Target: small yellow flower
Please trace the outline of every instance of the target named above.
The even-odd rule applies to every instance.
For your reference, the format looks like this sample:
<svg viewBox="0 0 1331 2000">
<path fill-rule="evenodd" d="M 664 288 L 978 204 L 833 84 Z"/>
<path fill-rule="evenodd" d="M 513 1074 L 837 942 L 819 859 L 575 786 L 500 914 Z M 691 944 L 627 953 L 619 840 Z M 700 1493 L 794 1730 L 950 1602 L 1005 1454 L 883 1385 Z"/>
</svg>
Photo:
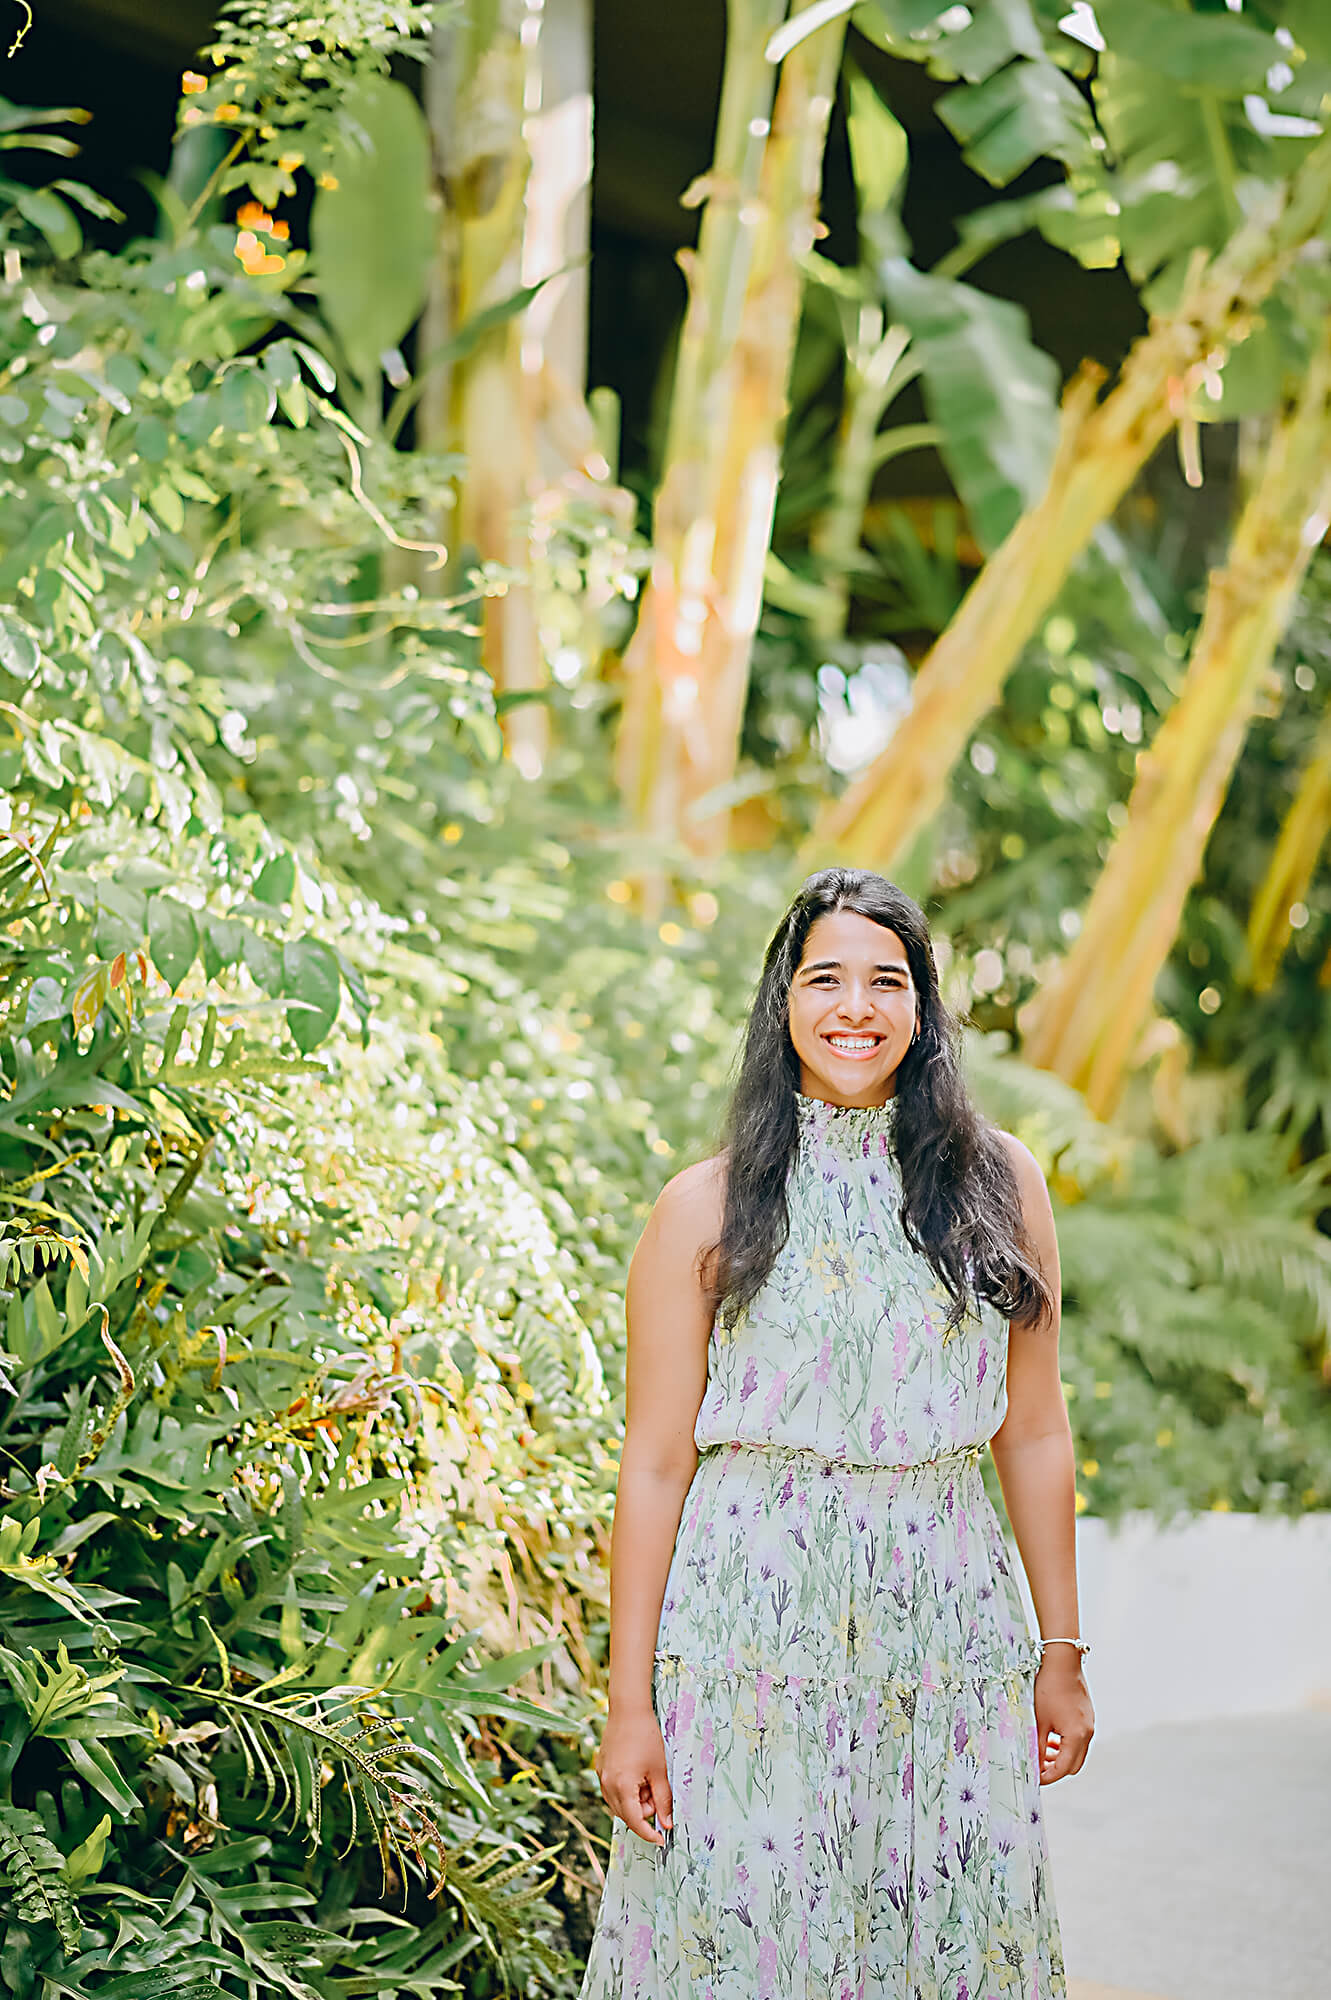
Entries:
<svg viewBox="0 0 1331 2000">
<path fill-rule="evenodd" d="M 272 224 L 272 218 L 261 204 L 253 199 L 243 204 L 237 212 L 236 221 L 244 229 L 269 231 Z"/>
<path fill-rule="evenodd" d="M 605 893 L 608 899 L 617 904 L 626 904 L 632 900 L 632 888 L 628 882 L 621 880 L 615 880 L 607 884 Z"/>
<path fill-rule="evenodd" d="M 240 114 L 240 107 L 233 103 L 223 103 L 215 108 L 214 116 L 217 121 L 227 123 L 236 121 Z"/>
<path fill-rule="evenodd" d="M 200 107 L 191 105 L 186 107 L 181 116 L 181 124 L 186 127 L 198 125 L 204 122 L 205 115 Z"/>
<path fill-rule="evenodd" d="M 1088 1504 L 1087 1498 L 1085 1494 L 1078 1489 L 1075 1494 L 1074 1508 L 1075 1514 L 1081 1514 L 1086 1508 Z"/>
<path fill-rule="evenodd" d="M 287 153 L 280 156 L 277 163 L 280 170 L 285 173 L 294 173 L 304 162 L 304 156 L 300 153 Z"/>
<path fill-rule="evenodd" d="M 449 822 L 442 828 L 442 837 L 446 843 L 453 844 L 460 840 L 463 836 L 463 828 L 461 824 L 456 822 Z"/>
<path fill-rule="evenodd" d="M 1082 1461 L 1081 1469 L 1084 1475 L 1089 1478 L 1094 1477 L 1099 1471 L 1099 1462 L 1093 1458 L 1088 1458 Z"/>
<path fill-rule="evenodd" d="M 678 925 L 672 922 L 666 922 L 659 926 L 658 935 L 662 942 L 669 946 L 677 945 L 682 941 L 684 933 Z"/>
<path fill-rule="evenodd" d="M 1113 1395 L 1113 1386 L 1111 1382 L 1097 1380 L 1094 1385 L 1094 1394 L 1097 1399 L 1106 1399 Z"/>
<path fill-rule="evenodd" d="M 289 240 L 290 233 L 289 224 L 283 219 L 270 222 L 268 233 L 276 240 L 284 242 Z"/>
<path fill-rule="evenodd" d="M 207 79 L 202 75 L 187 69 L 182 75 L 181 84 L 182 95 L 191 95 L 201 93 L 207 89 Z"/>
<path fill-rule="evenodd" d="M 816 1246 L 809 1259 L 809 1270 L 821 1281 L 825 1295 L 848 1288 L 856 1282 L 857 1274 L 854 1253 L 836 1242 L 825 1242 Z"/>
<path fill-rule="evenodd" d="M 1212 1502 L 1210 1511 L 1225 1512 L 1231 1511 L 1231 1505 L 1230 1501 L 1227 1497 L 1222 1495 Z"/>
<path fill-rule="evenodd" d="M 326 171 L 319 174 L 317 181 L 318 186 L 322 189 L 330 191 L 336 190 L 339 186 L 338 177 L 330 172 Z"/>
<path fill-rule="evenodd" d="M 1155 1441 L 1158 1447 L 1167 1448 L 1174 1443 L 1174 1433 L 1171 1428 L 1165 1427 L 1156 1432 Z"/>
</svg>

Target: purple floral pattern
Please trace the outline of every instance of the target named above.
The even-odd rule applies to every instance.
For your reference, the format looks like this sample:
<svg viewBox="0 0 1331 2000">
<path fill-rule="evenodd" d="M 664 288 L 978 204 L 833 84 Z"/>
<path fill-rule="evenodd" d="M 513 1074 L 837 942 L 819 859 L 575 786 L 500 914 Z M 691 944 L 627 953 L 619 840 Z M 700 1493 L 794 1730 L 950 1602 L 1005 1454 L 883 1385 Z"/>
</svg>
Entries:
<svg viewBox="0 0 1331 2000">
<path fill-rule="evenodd" d="M 788 1187 L 791 1234 L 762 1292 L 732 1326 L 713 1329 L 706 1393 L 695 1429 L 701 1459 L 685 1502 L 663 1598 L 653 1687 L 674 1798 L 674 1833 L 663 1850 L 618 1823 L 581 2000 L 1065 2000 L 1066 1985 L 1041 1811 L 1032 1682 L 1038 1662 L 1001 1525 L 984 1489 L 979 1458 L 1006 1411 L 1006 1322 L 987 1308 L 947 1331 L 945 1296 L 924 1259 L 910 1249 L 899 1221 L 900 1181 L 889 1144 L 894 1106 L 854 1110 L 799 1098 L 800 1145 Z"/>
</svg>

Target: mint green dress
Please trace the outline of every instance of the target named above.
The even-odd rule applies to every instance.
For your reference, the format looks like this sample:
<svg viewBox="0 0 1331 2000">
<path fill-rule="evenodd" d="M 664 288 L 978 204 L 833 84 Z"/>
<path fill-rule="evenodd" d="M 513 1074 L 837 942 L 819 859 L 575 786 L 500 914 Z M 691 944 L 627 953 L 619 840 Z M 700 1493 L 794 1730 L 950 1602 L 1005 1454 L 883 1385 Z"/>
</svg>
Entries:
<svg viewBox="0 0 1331 2000">
<path fill-rule="evenodd" d="M 674 1832 L 663 1850 L 618 1822 L 580 2000 L 1064 2000 L 1066 1987 L 1041 1808 L 1032 1682 L 1038 1662 L 1003 1531 L 982 1482 L 980 1457 L 1006 1412 L 1006 1320 L 987 1307 L 947 1331 L 945 1293 L 899 1223 L 900 1180 L 890 1145 L 895 1106 L 848 1108 L 799 1097 L 799 1149 L 788 1180 L 789 1239 L 749 1310 L 711 1333 L 707 1386 L 694 1431 L 700 1459 L 684 1505 L 662 1602 L 653 1689 L 673 1795 Z"/>
</svg>

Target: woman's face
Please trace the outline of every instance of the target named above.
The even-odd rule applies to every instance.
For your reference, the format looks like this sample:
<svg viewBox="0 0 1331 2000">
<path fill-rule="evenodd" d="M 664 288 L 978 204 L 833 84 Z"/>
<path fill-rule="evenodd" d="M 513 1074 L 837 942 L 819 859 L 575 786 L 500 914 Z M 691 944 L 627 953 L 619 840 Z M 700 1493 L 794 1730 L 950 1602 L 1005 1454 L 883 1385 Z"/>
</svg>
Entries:
<svg viewBox="0 0 1331 2000">
<path fill-rule="evenodd" d="M 801 1092 L 841 1105 L 879 1105 L 895 1094 L 895 1072 L 910 1045 L 916 1024 L 918 999 L 904 948 L 898 934 L 856 913 L 844 910 L 820 916 L 811 927 L 789 993 L 789 1029 L 801 1066 Z"/>
</svg>

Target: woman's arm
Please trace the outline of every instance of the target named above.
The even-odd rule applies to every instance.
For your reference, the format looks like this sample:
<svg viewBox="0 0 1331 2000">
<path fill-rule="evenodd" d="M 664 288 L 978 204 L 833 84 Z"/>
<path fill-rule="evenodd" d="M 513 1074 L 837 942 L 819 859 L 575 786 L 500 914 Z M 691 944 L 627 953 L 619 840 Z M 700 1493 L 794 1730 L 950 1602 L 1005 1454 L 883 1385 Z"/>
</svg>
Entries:
<svg viewBox="0 0 1331 2000">
<path fill-rule="evenodd" d="M 991 1441 L 991 1449 L 1042 1636 L 1079 1637 L 1075 1536 L 1075 1454 L 1060 1378 L 1058 1341 L 1061 1280 L 1054 1219 L 1043 1175 L 1028 1147 L 1004 1133 L 1021 1196 L 1026 1232 L 1053 1300 L 1053 1312 L 1037 1324 L 1010 1323 L 1007 1370 L 1008 1409 L 1003 1423 Z M 1042 1785 L 1081 1769 L 1094 1729 L 1093 1710 L 1077 1650 L 1057 1645 L 1046 1652 L 1036 1678 L 1035 1697 Z"/>
<path fill-rule="evenodd" d="M 684 1170 L 663 1189 L 630 1264 L 626 1289 L 628 1336 L 625 1438 L 617 1487 L 610 1564 L 611 1617 L 608 1720 L 597 1761 L 603 1798 L 611 1811 L 643 1838 L 661 1845 L 671 1820 L 671 1800 L 661 1735 L 652 1703 L 654 1656 L 665 1586 L 685 1496 L 698 1461 L 693 1432 L 706 1385 L 707 1347 L 713 1317 L 700 1274 L 700 1258 L 719 1235 L 724 1184 L 718 1159 Z"/>
</svg>

